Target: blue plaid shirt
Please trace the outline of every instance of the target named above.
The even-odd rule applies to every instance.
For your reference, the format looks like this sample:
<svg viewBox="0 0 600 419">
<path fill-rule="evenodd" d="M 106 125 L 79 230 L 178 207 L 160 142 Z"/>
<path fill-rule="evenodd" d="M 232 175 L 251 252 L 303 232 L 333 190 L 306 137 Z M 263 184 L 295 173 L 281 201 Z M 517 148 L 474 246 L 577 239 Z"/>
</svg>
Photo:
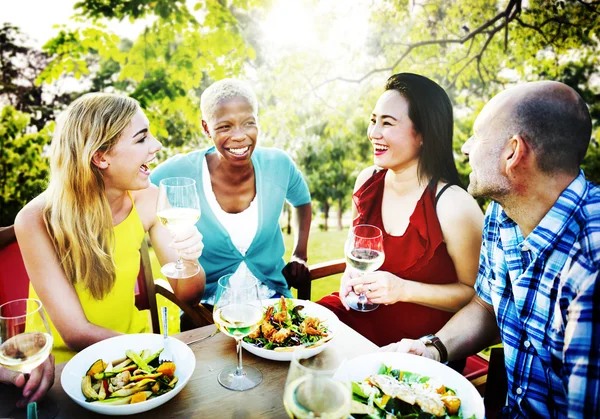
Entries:
<svg viewBox="0 0 600 419">
<path fill-rule="evenodd" d="M 600 188 L 586 181 L 582 171 L 579 175 L 562 193 L 555 204 L 525 240 L 516 222 L 512 221 L 497 203 L 491 203 L 486 214 L 479 272 L 476 285 L 477 294 L 494 308 L 504 346 L 508 383 L 508 404 L 503 413 L 510 417 L 579 418 L 600 417 Z"/>
</svg>

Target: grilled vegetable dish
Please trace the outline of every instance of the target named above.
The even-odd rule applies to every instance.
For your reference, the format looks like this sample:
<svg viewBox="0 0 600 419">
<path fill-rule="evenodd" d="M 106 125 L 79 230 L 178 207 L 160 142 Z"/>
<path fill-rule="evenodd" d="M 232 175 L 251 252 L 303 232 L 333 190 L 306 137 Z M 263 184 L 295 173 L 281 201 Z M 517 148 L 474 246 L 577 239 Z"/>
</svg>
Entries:
<svg viewBox="0 0 600 419">
<path fill-rule="evenodd" d="M 139 353 L 127 349 L 125 358 L 106 363 L 101 358 L 92 364 L 83 378 L 81 386 L 82 392 L 88 402 L 106 405 L 120 405 L 137 403 L 165 394 L 174 388 L 178 380 L 174 375 L 176 368 L 175 364 L 171 361 L 159 363 L 159 356 L 162 351 L 153 352 L 147 349 Z"/>
<path fill-rule="evenodd" d="M 261 324 L 254 332 L 244 338 L 245 342 L 252 344 L 260 348 L 271 349 L 278 351 L 286 351 L 293 350 L 295 346 L 304 345 L 309 348 L 320 345 L 331 339 L 332 335 L 328 330 L 327 326 L 318 318 L 306 316 L 301 313 L 304 307 L 301 305 L 294 305 L 293 301 L 282 296 L 279 302 L 267 307 L 266 311 Z"/>
<path fill-rule="evenodd" d="M 373 375 L 360 382 L 352 382 L 353 399 L 351 409 L 352 418 L 360 419 L 367 418 L 371 419 L 408 418 L 422 419 L 433 418 L 460 419 L 464 418 L 461 412 L 461 400 L 457 397 L 455 392 L 436 379 L 405 371 L 395 370 L 382 364 L 377 375 Z"/>
</svg>

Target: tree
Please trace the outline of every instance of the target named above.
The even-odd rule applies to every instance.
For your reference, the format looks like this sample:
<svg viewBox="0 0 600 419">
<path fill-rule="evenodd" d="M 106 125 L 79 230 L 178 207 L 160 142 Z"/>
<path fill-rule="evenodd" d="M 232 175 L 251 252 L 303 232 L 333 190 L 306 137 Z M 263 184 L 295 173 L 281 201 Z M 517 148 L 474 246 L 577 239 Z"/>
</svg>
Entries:
<svg viewBox="0 0 600 419">
<path fill-rule="evenodd" d="M 563 81 L 579 92 L 590 106 L 594 127 L 594 138 L 585 161 L 586 173 L 591 179 L 600 179 L 600 172 L 594 158 L 598 155 L 599 97 L 590 85 L 592 75 L 600 75 L 598 34 L 600 30 L 600 3 L 595 1 L 573 0 L 506 0 L 499 3 L 495 0 L 429 1 L 407 1 L 383 0 L 372 4 L 371 31 L 365 56 L 360 62 L 358 75 L 352 68 L 332 77 L 327 71 L 310 78 L 312 91 L 324 98 L 323 90 L 332 84 L 371 85 L 371 80 L 397 72 L 408 71 L 419 73 L 438 81 L 448 92 L 457 110 L 455 146 L 459 171 L 465 180 L 471 170 L 459 153 L 461 146 L 471 134 L 474 115 L 491 96 L 517 81 L 556 80 Z"/>
<path fill-rule="evenodd" d="M 5 23 L 0 29 L 0 103 L 4 102 L 19 111 L 30 113 L 30 124 L 39 131 L 45 126 L 47 122 L 54 119 L 56 110 L 61 108 L 70 101 L 70 94 L 57 94 L 51 89 L 46 89 L 34 82 L 49 62 L 48 56 L 41 51 L 25 46 L 28 38 L 20 32 L 18 27 Z"/>
<path fill-rule="evenodd" d="M 247 60 L 254 57 L 254 50 L 247 45 L 237 28 L 237 22 L 224 2 L 212 0 L 197 3 L 194 9 L 202 11 L 203 20 L 199 21 L 183 2 L 155 1 L 138 0 L 129 2 L 85 0 L 75 4 L 84 19 L 84 27 L 70 30 L 64 29 L 44 46 L 45 51 L 53 58 L 39 80 L 49 82 L 66 73 L 79 77 L 89 74 L 94 70 L 89 61 L 101 62 L 100 69 L 109 72 L 102 77 L 97 73 L 93 76 L 95 80 L 102 80 L 103 84 L 95 87 L 129 94 L 138 100 L 149 118 L 155 135 L 166 145 L 180 149 L 194 147 L 203 142 L 199 104 L 199 95 L 212 81 L 239 74 Z M 152 14 L 158 18 L 131 44 L 125 44 L 101 22 L 106 18 L 128 18 L 132 20 Z M 234 5 L 243 6 L 247 1 L 235 1 Z"/>
<path fill-rule="evenodd" d="M 50 133 L 53 127 L 53 122 L 37 133 L 27 133 L 27 128 L 30 123 L 30 115 L 20 112 L 11 106 L 5 106 L 0 112 L 0 203 L 0 225 L 10 225 L 14 223 L 14 219 L 19 210 L 30 200 L 43 191 L 46 187 L 48 172 L 48 159 L 45 155 L 45 149 L 50 141 Z"/>
<path fill-rule="evenodd" d="M 357 161 L 364 161 L 364 155 L 361 155 L 361 150 L 365 150 L 359 144 L 365 142 L 362 135 L 338 136 L 338 129 L 325 125 L 316 128 L 311 138 L 305 142 L 302 150 L 298 152 L 298 161 L 305 174 L 313 200 L 318 203 L 324 217 L 324 231 L 328 230 L 328 220 L 331 207 L 337 204 L 338 212 L 337 225 L 338 229 L 342 229 L 342 216 L 348 207 L 355 179 L 364 164 L 357 164 Z M 364 125 L 363 121 L 354 121 L 357 126 Z"/>
</svg>

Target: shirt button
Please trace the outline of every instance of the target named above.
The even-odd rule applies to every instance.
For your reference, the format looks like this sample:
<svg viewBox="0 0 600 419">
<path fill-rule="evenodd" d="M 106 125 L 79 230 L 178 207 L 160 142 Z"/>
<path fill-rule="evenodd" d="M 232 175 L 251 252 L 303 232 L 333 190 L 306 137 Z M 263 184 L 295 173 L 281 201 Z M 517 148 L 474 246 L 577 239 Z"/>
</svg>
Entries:
<svg viewBox="0 0 600 419">
<path fill-rule="evenodd" d="M 530 343 L 527 339 L 524 343 L 524 346 L 527 348 L 529 348 L 531 344 Z"/>
<path fill-rule="evenodd" d="M 531 249 L 526 245 L 524 245 L 521 247 L 521 251 L 526 252 L 527 252 Z"/>
<path fill-rule="evenodd" d="M 523 391 L 522 388 L 521 389 L 520 387 L 516 389 L 516 393 L 519 395 L 521 395 Z"/>
</svg>

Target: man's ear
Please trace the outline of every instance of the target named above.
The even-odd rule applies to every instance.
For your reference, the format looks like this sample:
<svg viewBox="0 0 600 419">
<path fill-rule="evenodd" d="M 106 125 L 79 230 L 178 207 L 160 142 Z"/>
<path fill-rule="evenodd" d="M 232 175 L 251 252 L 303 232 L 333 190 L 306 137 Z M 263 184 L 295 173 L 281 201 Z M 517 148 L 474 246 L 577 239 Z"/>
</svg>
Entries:
<svg viewBox="0 0 600 419">
<path fill-rule="evenodd" d="M 206 135 L 210 138 L 211 138 L 210 132 L 209 131 L 208 126 L 205 120 L 202 120 L 202 126 Z"/>
<path fill-rule="evenodd" d="M 96 151 L 92 157 L 92 163 L 100 169 L 105 169 L 110 165 L 105 156 L 107 154 L 104 152 L 100 150 Z"/>
<path fill-rule="evenodd" d="M 507 141 L 507 144 L 502 154 L 505 160 L 505 168 L 507 175 L 509 175 L 517 170 L 524 168 L 526 163 L 530 160 L 533 155 L 531 147 L 521 135 L 515 135 Z"/>
</svg>

